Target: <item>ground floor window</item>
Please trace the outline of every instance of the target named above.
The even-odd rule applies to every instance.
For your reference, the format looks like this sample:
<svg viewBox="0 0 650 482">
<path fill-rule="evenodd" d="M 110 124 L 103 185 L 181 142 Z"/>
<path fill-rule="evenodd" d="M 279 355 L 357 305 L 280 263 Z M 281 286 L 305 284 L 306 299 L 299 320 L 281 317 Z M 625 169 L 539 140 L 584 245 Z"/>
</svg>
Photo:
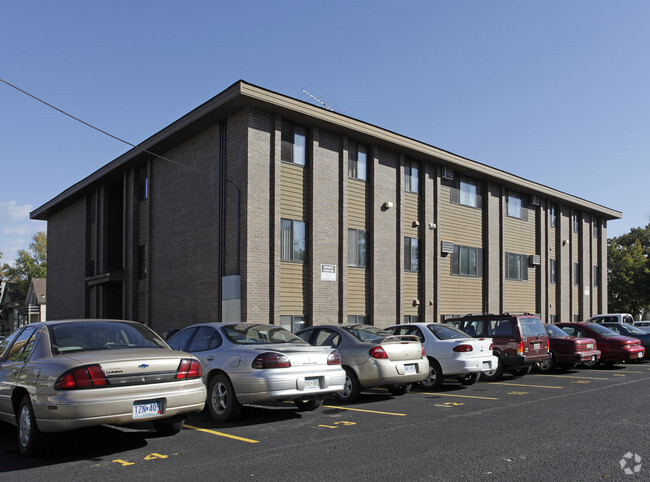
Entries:
<svg viewBox="0 0 650 482">
<path fill-rule="evenodd" d="M 304 315 L 281 315 L 280 318 L 280 326 L 294 333 L 306 327 L 305 319 Z"/>
<path fill-rule="evenodd" d="M 348 323 L 357 324 L 368 324 L 368 320 L 366 315 L 348 315 L 347 320 Z"/>
</svg>

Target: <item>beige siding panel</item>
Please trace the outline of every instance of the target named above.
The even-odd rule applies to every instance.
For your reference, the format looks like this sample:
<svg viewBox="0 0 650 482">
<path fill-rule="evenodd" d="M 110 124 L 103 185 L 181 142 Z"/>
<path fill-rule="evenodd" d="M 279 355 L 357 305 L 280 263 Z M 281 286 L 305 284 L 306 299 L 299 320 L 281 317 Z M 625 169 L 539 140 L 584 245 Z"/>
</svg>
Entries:
<svg viewBox="0 0 650 482">
<path fill-rule="evenodd" d="M 405 236 L 414 237 L 414 238 L 418 237 L 418 227 L 413 226 L 413 221 L 419 221 L 419 196 L 414 193 L 406 192 L 408 193 L 404 193 L 403 226 Z"/>
<path fill-rule="evenodd" d="M 548 293 L 549 293 L 548 297 L 548 301 L 549 305 L 547 309 L 549 315 L 557 315 L 557 306 L 556 297 L 557 293 L 556 288 L 556 284 L 549 284 Z M 566 320 L 557 320 L 558 322 L 563 321 L 568 321 Z"/>
<path fill-rule="evenodd" d="M 349 179 L 348 182 L 348 227 L 352 229 L 366 230 L 366 201 L 367 183 L 359 180 Z"/>
<path fill-rule="evenodd" d="M 528 217 L 527 221 L 516 218 L 505 216 L 504 223 L 504 250 L 510 253 L 531 255 L 532 254 L 540 254 L 535 252 L 536 248 L 536 228 L 535 230 L 537 212 L 533 209 L 528 209 Z"/>
<path fill-rule="evenodd" d="M 282 262 L 280 268 L 280 309 L 281 315 L 291 315 L 304 314 L 304 304 L 303 283 L 304 265 L 300 263 L 292 263 Z"/>
<path fill-rule="evenodd" d="M 451 203 L 451 188 L 443 183 L 440 190 L 440 226 L 438 226 L 439 235 L 441 240 L 453 242 L 454 244 L 466 246 L 479 247 L 483 247 L 483 210 L 453 203 Z"/>
<path fill-rule="evenodd" d="M 411 315 L 417 315 L 419 307 L 413 304 L 413 300 L 419 300 L 421 304 L 423 301 L 419 299 L 419 292 L 418 288 L 419 284 L 419 277 L 418 273 L 405 272 L 404 275 L 403 293 L 404 309 L 404 314 Z"/>
<path fill-rule="evenodd" d="M 366 269 L 356 268 L 348 268 L 348 275 L 347 279 L 348 283 L 347 290 L 347 312 L 351 315 L 367 315 L 366 306 Z"/>
<path fill-rule="evenodd" d="M 529 279 L 527 281 L 505 280 L 504 286 L 505 294 L 505 302 L 504 311 L 514 313 L 525 312 L 532 313 L 536 312 L 535 292 L 536 280 L 536 269 L 528 269 L 528 275 Z"/>
<path fill-rule="evenodd" d="M 462 315 L 470 313 L 478 314 L 483 312 L 483 279 L 479 278 L 450 275 L 450 256 L 441 259 L 441 265 L 440 310 L 441 314 L 449 314 Z"/>
<path fill-rule="evenodd" d="M 300 220 L 304 220 L 304 167 L 288 163 L 281 163 L 281 182 L 280 195 L 281 217 L 288 219 Z"/>
</svg>

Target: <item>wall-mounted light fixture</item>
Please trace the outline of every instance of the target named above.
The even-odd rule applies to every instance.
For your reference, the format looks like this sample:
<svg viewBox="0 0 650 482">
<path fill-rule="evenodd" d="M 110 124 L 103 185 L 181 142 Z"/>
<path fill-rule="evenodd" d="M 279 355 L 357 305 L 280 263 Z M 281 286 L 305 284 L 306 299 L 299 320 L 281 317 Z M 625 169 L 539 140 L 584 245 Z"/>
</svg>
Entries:
<svg viewBox="0 0 650 482">
<path fill-rule="evenodd" d="M 413 306 L 418 306 L 420 303 L 419 299 L 415 299 L 414 301 L 413 299 Z"/>
<path fill-rule="evenodd" d="M 394 205 L 393 202 L 389 201 L 387 201 L 383 203 L 382 207 L 385 209 L 389 209 L 393 208 Z"/>
<path fill-rule="evenodd" d="M 429 229 L 436 229 L 436 227 L 437 227 L 435 223 L 429 223 Z"/>
<path fill-rule="evenodd" d="M 563 247 L 564 246 L 568 245 L 569 241 L 570 240 L 563 240 L 562 243 Z"/>
<path fill-rule="evenodd" d="M 412 227 L 418 227 L 420 225 L 419 221 L 415 220 L 412 223 Z"/>
</svg>

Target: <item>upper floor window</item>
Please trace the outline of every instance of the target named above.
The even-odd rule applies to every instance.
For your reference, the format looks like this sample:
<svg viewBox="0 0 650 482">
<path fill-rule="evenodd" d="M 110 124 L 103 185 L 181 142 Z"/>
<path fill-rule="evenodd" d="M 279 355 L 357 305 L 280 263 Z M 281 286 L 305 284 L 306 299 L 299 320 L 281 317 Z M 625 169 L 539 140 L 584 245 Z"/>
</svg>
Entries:
<svg viewBox="0 0 650 482">
<path fill-rule="evenodd" d="M 506 253 L 506 279 L 515 280 L 528 281 L 528 267 L 527 263 L 528 259 L 527 255 L 508 253 Z"/>
<path fill-rule="evenodd" d="M 575 233 L 579 233 L 580 229 L 580 216 L 577 212 L 573 214 L 573 232 Z"/>
<path fill-rule="evenodd" d="M 480 184 L 474 179 L 464 176 L 456 176 L 454 182 L 451 192 L 451 202 L 453 203 L 476 208 L 482 208 L 482 196 Z"/>
<path fill-rule="evenodd" d="M 594 265 L 593 268 L 593 280 L 594 287 L 599 287 L 600 285 L 600 270 L 598 265 Z"/>
<path fill-rule="evenodd" d="M 348 174 L 350 178 L 361 180 L 366 180 L 367 172 L 367 162 L 368 148 L 364 145 L 354 142 L 350 142 L 348 153 Z"/>
<path fill-rule="evenodd" d="M 474 277 L 482 277 L 482 249 L 480 248 L 455 245 L 451 258 L 451 274 L 456 275 Z"/>
<path fill-rule="evenodd" d="M 550 205 L 550 226 L 553 228 L 557 227 L 557 209 L 555 204 Z"/>
<path fill-rule="evenodd" d="M 518 193 L 508 192 L 507 197 L 507 215 L 510 217 L 519 218 L 517 219 L 527 220 L 527 212 L 528 210 L 524 203 L 522 198 Z"/>
<path fill-rule="evenodd" d="M 366 255 L 367 251 L 366 238 L 366 231 L 353 229 L 348 229 L 348 265 L 355 267 L 366 267 Z"/>
<path fill-rule="evenodd" d="M 596 217 L 594 217 L 593 226 L 593 237 L 598 239 L 599 235 L 600 219 Z"/>
<path fill-rule="evenodd" d="M 304 127 L 284 121 L 282 124 L 281 158 L 281 161 L 288 162 L 300 165 L 305 165 L 306 157 L 306 130 Z"/>
<path fill-rule="evenodd" d="M 557 260 L 555 259 L 550 259 L 550 283 L 552 284 L 556 284 L 557 282 Z"/>
<path fill-rule="evenodd" d="M 300 262 L 304 261 L 306 235 L 305 227 L 305 223 L 302 221 L 283 219 L 281 221 L 281 260 L 286 261 L 295 261 Z"/>
<path fill-rule="evenodd" d="M 143 201 L 148 199 L 149 195 L 149 180 L 147 172 L 147 167 L 145 166 L 138 170 L 137 177 L 138 175 L 138 196 L 139 200 Z"/>
<path fill-rule="evenodd" d="M 581 267 L 580 263 L 574 263 L 574 285 L 578 286 L 581 282 Z"/>
<path fill-rule="evenodd" d="M 404 168 L 405 174 L 405 191 L 409 192 L 418 193 L 419 191 L 419 172 L 418 163 L 414 161 L 407 160 Z"/>
<path fill-rule="evenodd" d="M 404 271 L 418 271 L 419 260 L 418 255 L 418 239 L 416 238 L 404 237 Z"/>
</svg>

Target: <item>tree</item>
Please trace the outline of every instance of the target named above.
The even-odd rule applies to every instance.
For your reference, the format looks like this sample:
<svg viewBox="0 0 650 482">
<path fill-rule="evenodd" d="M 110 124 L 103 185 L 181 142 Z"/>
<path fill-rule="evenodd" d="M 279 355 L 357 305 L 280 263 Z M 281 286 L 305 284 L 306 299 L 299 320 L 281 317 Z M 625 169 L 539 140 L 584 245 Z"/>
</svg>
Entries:
<svg viewBox="0 0 650 482">
<path fill-rule="evenodd" d="M 2 270 L 5 274 L 7 281 L 15 283 L 22 299 L 26 298 L 31 278 L 45 278 L 47 274 L 47 264 L 46 260 L 47 248 L 47 240 L 46 233 L 41 231 L 34 235 L 30 244 L 28 250 L 19 250 L 18 255 L 13 266 L 6 264 L 3 265 Z"/>
<path fill-rule="evenodd" d="M 608 240 L 608 303 L 610 312 L 627 312 L 636 317 L 640 314 L 647 311 L 650 306 L 650 223 L 645 227 L 632 228 L 630 232 L 619 237 Z"/>
</svg>

